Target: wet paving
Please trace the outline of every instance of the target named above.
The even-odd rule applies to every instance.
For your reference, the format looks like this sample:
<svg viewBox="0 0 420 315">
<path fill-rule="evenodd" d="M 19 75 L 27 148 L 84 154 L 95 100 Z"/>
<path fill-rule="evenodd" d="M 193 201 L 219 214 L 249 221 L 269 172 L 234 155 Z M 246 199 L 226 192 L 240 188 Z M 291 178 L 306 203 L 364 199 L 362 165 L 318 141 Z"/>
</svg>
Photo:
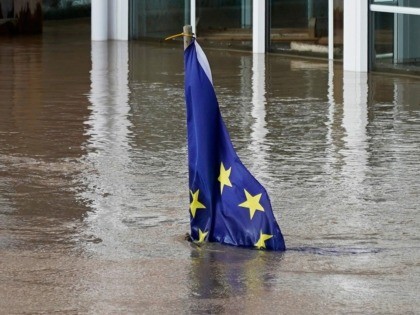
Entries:
<svg viewBox="0 0 420 315">
<path fill-rule="evenodd" d="M 184 236 L 189 229 L 189 208 L 182 44 L 108 41 L 90 43 L 89 21 L 46 22 L 43 36 L 0 38 L 0 314 L 146 313 L 169 314 L 177 313 L 356 314 L 415 314 L 419 311 L 418 286 L 420 279 L 420 176 L 420 81 L 418 77 L 343 72 L 341 64 L 332 64 L 322 61 L 205 48 L 213 73 L 213 79 L 223 115 L 235 147 L 243 162 L 267 189 L 288 248 L 284 253 L 240 249 L 214 244 L 197 247 L 185 241 Z"/>
</svg>

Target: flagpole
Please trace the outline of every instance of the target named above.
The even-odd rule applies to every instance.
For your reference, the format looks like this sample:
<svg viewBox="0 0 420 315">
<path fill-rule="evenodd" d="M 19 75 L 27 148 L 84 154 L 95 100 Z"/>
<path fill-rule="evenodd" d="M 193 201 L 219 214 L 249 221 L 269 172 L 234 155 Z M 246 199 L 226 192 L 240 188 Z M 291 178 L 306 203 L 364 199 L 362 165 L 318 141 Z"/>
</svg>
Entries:
<svg viewBox="0 0 420 315">
<path fill-rule="evenodd" d="M 193 34 L 191 25 L 184 25 L 183 28 L 183 32 L 182 32 L 184 43 L 184 50 L 189 46 L 192 40 Z M 184 238 L 186 240 L 190 242 L 192 242 L 194 241 L 190 233 L 188 232 L 187 232 Z"/>
<path fill-rule="evenodd" d="M 189 46 L 192 40 L 192 34 L 193 36 L 192 30 L 192 26 L 190 25 L 187 25 L 183 26 L 184 50 Z"/>
</svg>

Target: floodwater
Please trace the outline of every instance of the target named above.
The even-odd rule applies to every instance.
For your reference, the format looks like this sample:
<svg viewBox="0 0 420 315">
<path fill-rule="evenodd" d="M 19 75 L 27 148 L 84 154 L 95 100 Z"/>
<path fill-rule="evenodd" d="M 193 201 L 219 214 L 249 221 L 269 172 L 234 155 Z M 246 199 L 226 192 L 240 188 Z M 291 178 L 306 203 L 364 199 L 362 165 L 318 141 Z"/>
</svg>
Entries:
<svg viewBox="0 0 420 315">
<path fill-rule="evenodd" d="M 420 249 L 420 78 L 343 72 L 340 64 L 271 55 L 253 55 L 249 53 L 206 49 L 221 109 L 233 142 L 243 162 L 268 190 L 275 214 L 284 234 L 288 250 L 283 253 L 248 250 L 213 244 L 197 247 L 185 241 L 184 236 L 189 230 L 189 197 L 187 173 L 185 108 L 183 96 L 183 65 L 182 44 L 127 42 L 90 42 L 88 21 L 47 22 L 43 37 L 2 38 L 0 48 L 0 314 L 146 313 L 155 314 L 197 313 L 232 314 L 419 314 Z"/>
</svg>

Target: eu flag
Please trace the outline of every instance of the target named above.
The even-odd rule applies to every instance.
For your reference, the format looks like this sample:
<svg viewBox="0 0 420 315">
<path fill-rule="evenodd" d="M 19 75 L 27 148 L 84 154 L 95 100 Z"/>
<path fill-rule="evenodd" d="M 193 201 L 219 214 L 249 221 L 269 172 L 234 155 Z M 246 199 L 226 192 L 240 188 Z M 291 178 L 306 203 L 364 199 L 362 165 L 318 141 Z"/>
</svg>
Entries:
<svg viewBox="0 0 420 315">
<path fill-rule="evenodd" d="M 232 145 L 227 129 L 221 116 L 218 103 L 213 86 L 210 67 L 205 54 L 194 38 L 184 52 L 185 74 L 185 93 L 187 113 L 188 154 L 189 170 L 191 237 L 197 242 L 217 242 L 230 245 L 272 250 L 285 250 L 285 243 L 280 229 L 273 214 L 268 194 L 262 185 L 258 182 L 241 162 Z"/>
</svg>

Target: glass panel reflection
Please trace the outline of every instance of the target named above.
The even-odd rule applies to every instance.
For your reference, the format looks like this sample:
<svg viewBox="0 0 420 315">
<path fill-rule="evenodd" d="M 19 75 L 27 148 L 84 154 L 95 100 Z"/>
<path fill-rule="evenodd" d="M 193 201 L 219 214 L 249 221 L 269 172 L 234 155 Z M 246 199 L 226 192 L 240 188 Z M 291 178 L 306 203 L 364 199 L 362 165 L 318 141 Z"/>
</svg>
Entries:
<svg viewBox="0 0 420 315">
<path fill-rule="evenodd" d="M 283 51 L 294 52 L 313 55 L 314 54 L 326 56 L 328 51 L 328 0 L 320 0 L 316 1 L 312 0 L 271 0 L 269 7 L 270 33 L 269 50 L 278 52 Z M 343 0 L 337 0 L 333 2 L 334 8 L 334 45 L 336 48 L 335 53 L 336 57 L 342 57 L 343 17 Z"/>
<path fill-rule="evenodd" d="M 181 30 L 183 25 L 187 23 L 187 14 L 190 3 L 189 0 L 154 1 L 139 0 L 130 1 L 130 38 L 133 39 L 147 38 L 152 39 L 162 39 Z"/>
<path fill-rule="evenodd" d="M 420 16 L 404 14 L 398 14 L 374 12 L 373 39 L 373 67 L 375 70 L 382 69 L 397 71 L 413 71 L 416 73 L 420 73 L 420 40 L 418 39 L 417 32 L 420 27 Z M 416 6 L 420 6 L 419 2 Z"/>
<path fill-rule="evenodd" d="M 215 1 L 197 0 L 197 34 L 201 40 L 216 46 L 239 47 L 251 49 L 252 45 L 252 0 L 221 0 Z"/>
</svg>

